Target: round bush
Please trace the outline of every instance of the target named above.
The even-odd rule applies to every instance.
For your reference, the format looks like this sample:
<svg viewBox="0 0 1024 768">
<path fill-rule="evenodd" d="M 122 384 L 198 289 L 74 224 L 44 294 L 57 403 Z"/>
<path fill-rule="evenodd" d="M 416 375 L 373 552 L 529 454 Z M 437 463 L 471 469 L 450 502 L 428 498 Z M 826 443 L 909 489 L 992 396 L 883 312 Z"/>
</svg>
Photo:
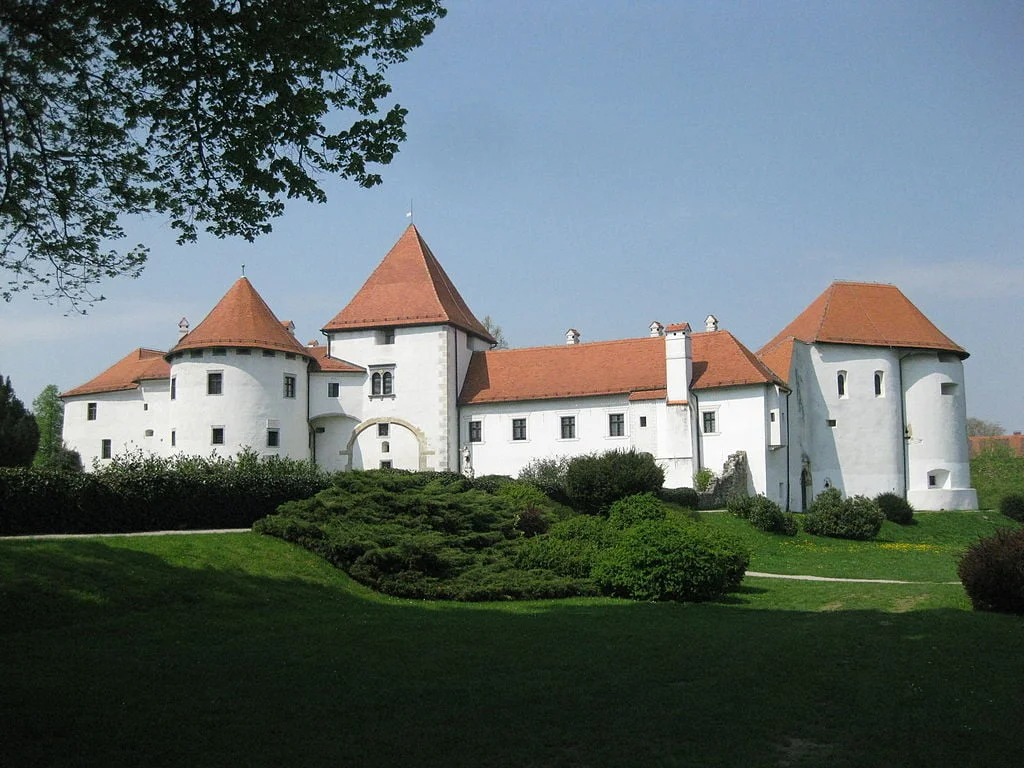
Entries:
<svg viewBox="0 0 1024 768">
<path fill-rule="evenodd" d="M 752 526 L 766 533 L 776 533 L 791 536 L 796 535 L 798 528 L 793 514 L 785 514 L 778 504 L 762 495 L 749 498 L 747 518 Z"/>
<path fill-rule="evenodd" d="M 613 503 L 609 510 L 608 524 L 611 528 L 622 530 L 629 528 L 644 520 L 657 520 L 664 519 L 666 515 L 666 510 L 661 500 L 651 493 L 644 493 L 627 497 Z"/>
<path fill-rule="evenodd" d="M 958 573 L 965 590 L 975 609 L 1020 614 L 1024 614 L 1024 529 L 1014 529 L 1002 528 L 990 537 L 982 539 L 968 549 L 959 562 Z"/>
<path fill-rule="evenodd" d="M 903 497 L 891 492 L 887 492 L 878 495 L 874 500 L 882 512 L 885 518 L 900 525 L 907 525 L 913 522 L 913 516 L 914 510 L 910 503 Z"/>
<path fill-rule="evenodd" d="M 636 494 L 648 492 L 656 493 L 664 484 L 664 471 L 656 462 L 651 454 L 632 450 L 625 451 L 612 451 L 575 457 L 569 462 L 565 477 L 565 489 L 571 506 L 579 512 L 590 514 L 606 514 L 611 504 L 620 499 Z"/>
<path fill-rule="evenodd" d="M 1003 497 L 1000 502 L 1000 513 L 1009 518 L 1019 522 L 1024 522 L 1024 495 L 1020 494 L 1010 494 Z"/>
<path fill-rule="evenodd" d="M 812 503 L 804 520 L 803 528 L 806 532 L 815 535 L 836 538 L 859 540 L 869 540 L 875 538 L 880 530 L 885 517 L 874 500 L 861 496 L 843 499 L 838 489 L 832 488 L 821 493 Z"/>
<path fill-rule="evenodd" d="M 739 587 L 749 561 L 749 552 L 736 540 L 699 524 L 683 524 L 666 520 L 643 521 L 624 532 L 613 546 L 599 554 L 591 574 L 603 591 L 610 595 L 641 600 L 701 601 L 718 599 Z"/>
</svg>

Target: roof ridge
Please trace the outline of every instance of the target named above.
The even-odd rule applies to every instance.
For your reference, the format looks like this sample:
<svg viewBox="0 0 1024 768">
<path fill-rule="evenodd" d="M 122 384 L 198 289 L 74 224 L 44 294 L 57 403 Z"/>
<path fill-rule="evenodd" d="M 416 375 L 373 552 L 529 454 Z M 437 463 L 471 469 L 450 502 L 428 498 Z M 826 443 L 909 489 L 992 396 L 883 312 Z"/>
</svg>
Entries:
<svg viewBox="0 0 1024 768">
<path fill-rule="evenodd" d="M 497 355 L 525 351 L 552 349 L 569 349 L 592 348 L 597 346 L 619 344 L 630 342 L 646 342 L 658 339 L 664 340 L 664 336 L 640 336 L 638 337 L 629 337 L 622 339 L 605 340 L 586 342 L 582 342 L 575 344 L 557 344 L 499 349 L 484 350 L 485 353 L 489 355 L 493 354 Z"/>
</svg>

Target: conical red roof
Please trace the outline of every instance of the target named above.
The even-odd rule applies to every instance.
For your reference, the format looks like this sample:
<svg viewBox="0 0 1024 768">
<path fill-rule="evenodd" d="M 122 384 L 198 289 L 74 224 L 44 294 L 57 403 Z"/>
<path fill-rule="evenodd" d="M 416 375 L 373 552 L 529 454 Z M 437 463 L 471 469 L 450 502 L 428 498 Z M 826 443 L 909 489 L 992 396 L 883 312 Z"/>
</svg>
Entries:
<svg viewBox="0 0 1024 768">
<path fill-rule="evenodd" d="M 309 353 L 277 318 L 246 277 L 241 277 L 229 290 L 202 322 L 181 339 L 167 355 L 187 349 L 213 347 L 249 347 L 294 353 L 309 357 Z"/>
<path fill-rule="evenodd" d="M 346 307 L 324 327 L 323 331 L 333 331 L 366 328 L 442 324 L 450 324 L 493 343 L 494 339 L 473 314 L 415 227 L 411 224 Z"/>
</svg>

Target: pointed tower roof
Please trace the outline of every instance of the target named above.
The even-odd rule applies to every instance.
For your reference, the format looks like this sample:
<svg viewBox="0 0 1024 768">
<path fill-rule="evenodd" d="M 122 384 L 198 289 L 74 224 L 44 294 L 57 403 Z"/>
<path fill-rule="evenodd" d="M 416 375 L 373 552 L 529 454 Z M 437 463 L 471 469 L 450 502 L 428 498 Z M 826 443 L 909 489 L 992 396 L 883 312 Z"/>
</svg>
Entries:
<svg viewBox="0 0 1024 768">
<path fill-rule="evenodd" d="M 836 281 L 802 313 L 759 351 L 758 356 L 765 359 L 772 355 L 776 347 L 791 339 L 809 343 L 813 342 L 950 351 L 965 359 L 969 354 L 944 334 L 894 285 Z M 773 360 L 773 365 L 778 366 L 782 360 Z"/>
<path fill-rule="evenodd" d="M 308 358 L 310 354 L 277 318 L 246 277 L 238 279 L 200 324 L 183 337 L 167 355 L 187 349 L 215 347 L 249 347 L 300 354 Z"/>
<path fill-rule="evenodd" d="M 473 314 L 414 225 L 410 225 L 349 303 L 322 330 L 329 331 L 384 327 L 450 324 L 492 343 L 494 339 Z"/>
</svg>

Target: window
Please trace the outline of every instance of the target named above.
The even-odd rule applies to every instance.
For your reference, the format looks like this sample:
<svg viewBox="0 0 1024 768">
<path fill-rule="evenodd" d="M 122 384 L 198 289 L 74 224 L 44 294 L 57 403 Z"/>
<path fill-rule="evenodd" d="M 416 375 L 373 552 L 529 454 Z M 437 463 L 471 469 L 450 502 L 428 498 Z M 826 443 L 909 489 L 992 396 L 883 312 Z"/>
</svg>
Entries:
<svg viewBox="0 0 1024 768">
<path fill-rule="evenodd" d="M 289 360 L 294 360 L 296 357 L 295 353 L 285 353 L 285 358 Z"/>
<path fill-rule="evenodd" d="M 223 372 L 210 372 L 207 376 L 207 395 L 221 395 L 223 391 Z"/>
<path fill-rule="evenodd" d="M 952 382 L 942 382 L 940 385 L 940 390 L 942 395 L 950 396 L 955 395 L 957 388 L 957 384 Z"/>
<path fill-rule="evenodd" d="M 212 355 L 215 357 L 220 356 L 226 356 L 227 350 L 224 348 L 214 348 L 212 351 Z"/>
<path fill-rule="evenodd" d="M 385 422 L 386 423 L 378 423 L 377 427 L 377 431 L 378 437 L 389 437 L 389 430 L 390 424 Z"/>
<path fill-rule="evenodd" d="M 146 429 L 144 432 L 144 436 L 147 437 L 153 437 L 154 435 L 154 430 L 152 429 Z"/>
<path fill-rule="evenodd" d="M 384 345 L 390 345 L 395 343 L 395 330 L 391 328 L 380 330 L 378 336 L 378 343 Z"/>
<path fill-rule="evenodd" d="M 624 414 L 620 413 L 613 414 L 609 414 L 609 437 L 623 437 L 625 434 L 625 427 Z"/>
<path fill-rule="evenodd" d="M 287 373 L 284 377 L 284 398 L 296 398 L 296 377 Z"/>
<path fill-rule="evenodd" d="M 176 377 L 172 377 L 170 381 L 170 399 L 175 401 L 176 397 Z"/>
<path fill-rule="evenodd" d="M 837 386 L 838 396 L 841 398 L 847 398 L 847 374 L 844 370 L 837 373 Z"/>
<path fill-rule="evenodd" d="M 562 416 L 560 420 L 561 424 L 561 439 L 575 439 L 576 435 L 576 421 L 575 416 Z"/>
<path fill-rule="evenodd" d="M 478 420 L 469 421 L 469 441 L 472 443 L 482 442 L 482 422 Z"/>
<path fill-rule="evenodd" d="M 837 420 L 835 419 L 828 419 L 827 422 L 827 426 L 832 427 L 834 427 L 833 428 L 837 426 Z"/>
<path fill-rule="evenodd" d="M 382 441 L 381 446 L 381 453 L 390 453 L 390 441 Z"/>
<path fill-rule="evenodd" d="M 216 445 L 222 445 L 225 443 L 224 428 L 222 427 L 211 427 L 211 444 Z"/>
<path fill-rule="evenodd" d="M 390 371 L 375 371 L 371 378 L 371 396 L 388 396 L 393 395 L 393 373 Z"/>
<path fill-rule="evenodd" d="M 87 404 L 87 420 L 94 421 L 92 420 L 97 420 L 97 402 L 91 402 Z"/>
<path fill-rule="evenodd" d="M 279 442 L 279 429 L 267 429 L 267 447 L 278 447 L 280 443 Z"/>
<path fill-rule="evenodd" d="M 879 397 L 883 396 L 883 371 L 875 371 L 874 376 L 874 393 L 875 397 Z"/>
<path fill-rule="evenodd" d="M 392 460 L 381 460 L 380 463 L 380 469 L 392 469 Z"/>
<path fill-rule="evenodd" d="M 639 425 L 642 429 L 643 428 L 647 426 L 647 417 L 645 416 L 640 416 L 639 419 Z"/>
<path fill-rule="evenodd" d="M 327 388 L 327 396 L 330 398 L 335 398 L 339 397 L 340 391 L 340 384 L 337 382 L 329 382 Z"/>
<path fill-rule="evenodd" d="M 110 459 L 112 454 L 112 447 L 110 439 L 103 439 L 101 442 L 101 458 L 106 459 Z"/>
<path fill-rule="evenodd" d="M 173 430 L 171 432 L 170 443 L 172 447 L 176 446 L 176 432 L 177 431 Z"/>
<path fill-rule="evenodd" d="M 250 356 L 252 351 L 248 348 L 237 348 L 235 354 L 241 356 Z"/>
<path fill-rule="evenodd" d="M 525 441 L 527 438 L 526 428 L 527 426 L 527 422 L 526 418 L 512 418 L 512 439 L 515 441 Z"/>
<path fill-rule="evenodd" d="M 928 474 L 927 479 L 928 477 L 928 487 L 933 488 L 937 486 L 937 480 L 936 475 L 932 474 Z"/>
<path fill-rule="evenodd" d="M 702 413 L 702 418 L 703 432 L 706 434 L 712 434 L 717 433 L 716 412 L 712 411 L 706 411 Z"/>
<path fill-rule="evenodd" d="M 148 403 L 144 403 L 143 405 L 143 409 L 144 411 L 148 411 Z"/>
<path fill-rule="evenodd" d="M 276 352 L 272 350 L 266 350 L 266 349 L 262 351 L 262 356 L 266 358 L 271 358 L 276 357 Z"/>
<path fill-rule="evenodd" d="M 189 353 L 190 358 L 203 358 L 203 353 L 202 349 L 192 349 Z"/>
</svg>

